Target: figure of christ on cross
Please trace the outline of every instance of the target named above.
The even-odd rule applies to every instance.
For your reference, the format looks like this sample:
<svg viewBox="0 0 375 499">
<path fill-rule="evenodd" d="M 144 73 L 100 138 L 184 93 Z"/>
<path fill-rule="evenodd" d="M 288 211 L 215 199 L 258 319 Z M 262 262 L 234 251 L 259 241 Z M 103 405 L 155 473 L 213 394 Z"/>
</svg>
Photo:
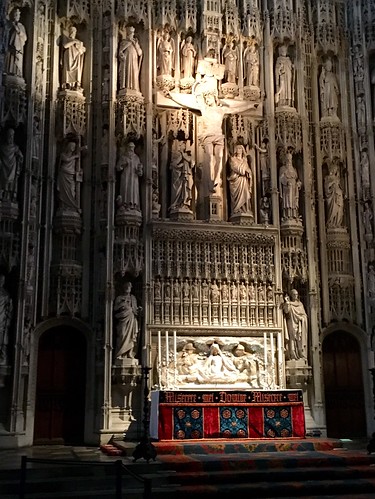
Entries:
<svg viewBox="0 0 375 499">
<path fill-rule="evenodd" d="M 214 90 L 210 89 L 199 94 L 187 94 L 169 93 L 170 97 L 178 104 L 193 111 L 200 111 L 201 121 L 199 131 L 198 139 L 204 150 L 205 154 L 204 168 L 209 175 L 209 179 L 208 192 L 215 193 L 218 186 L 220 187 L 222 174 L 222 163 L 224 151 L 225 137 L 223 133 L 223 122 L 226 115 L 233 114 L 238 114 L 252 109 L 256 109 L 259 103 L 249 102 L 242 102 L 218 98 L 217 94 Z"/>
</svg>

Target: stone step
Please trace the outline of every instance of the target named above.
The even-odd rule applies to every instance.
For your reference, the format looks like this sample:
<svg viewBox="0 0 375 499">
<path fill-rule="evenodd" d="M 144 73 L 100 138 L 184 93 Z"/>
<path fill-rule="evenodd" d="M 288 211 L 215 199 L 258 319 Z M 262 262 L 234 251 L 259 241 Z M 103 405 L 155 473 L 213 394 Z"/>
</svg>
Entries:
<svg viewBox="0 0 375 499">
<path fill-rule="evenodd" d="M 268 482 L 247 483 L 224 484 L 216 485 L 189 485 L 181 486 L 178 490 L 179 497 L 194 497 L 194 499 L 201 499 L 209 497 L 222 498 L 227 498 L 235 494 L 239 497 L 267 498 L 280 497 L 288 498 L 312 496 L 314 495 L 319 496 L 330 494 L 336 499 L 350 494 L 359 497 L 359 494 L 371 494 L 375 498 L 375 479 L 354 479 L 338 481 L 339 480 L 326 480 L 298 481 L 298 476 L 295 477 L 297 481 L 290 481 L 274 482 L 271 473 Z"/>
<path fill-rule="evenodd" d="M 63 466 L 51 465 L 38 468 L 27 468 L 25 492 L 27 499 L 34 497 L 50 497 L 54 499 L 61 497 L 102 497 L 114 497 L 116 478 L 114 466 L 101 466 L 85 464 L 85 465 L 76 464 Z M 168 490 L 172 487 L 168 484 L 166 477 L 174 473 L 173 471 L 167 475 L 160 470 L 163 465 L 156 464 L 152 465 L 141 464 L 128 464 L 130 470 L 138 474 L 140 470 L 148 469 L 148 473 L 143 473 L 142 477 L 152 480 L 153 489 L 165 492 L 164 485 Z M 0 471 L 0 495 L 2 499 L 6 497 L 18 498 L 20 478 L 20 470 L 4 470 Z M 129 474 L 123 473 L 122 481 L 124 493 L 128 497 L 142 497 L 143 484 Z M 39 463 L 30 463 L 30 466 L 35 466 Z"/>
<path fill-rule="evenodd" d="M 238 470 L 202 472 L 178 472 L 170 478 L 175 482 L 181 485 L 189 484 L 193 483 L 198 484 L 244 483 L 246 482 L 255 483 L 266 481 L 271 477 L 274 482 L 290 481 L 294 479 L 298 476 L 298 481 L 325 480 L 342 480 L 362 478 L 365 479 L 375 479 L 375 468 L 361 466 L 349 468 L 345 467 L 296 468 L 290 469 L 256 470 Z"/>
</svg>

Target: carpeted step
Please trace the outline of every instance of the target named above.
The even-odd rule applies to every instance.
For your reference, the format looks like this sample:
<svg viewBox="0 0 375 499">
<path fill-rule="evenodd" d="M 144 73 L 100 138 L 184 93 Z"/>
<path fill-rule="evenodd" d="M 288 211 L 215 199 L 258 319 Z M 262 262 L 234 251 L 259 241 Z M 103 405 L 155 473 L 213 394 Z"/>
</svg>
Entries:
<svg viewBox="0 0 375 499">
<path fill-rule="evenodd" d="M 181 455 L 198 454 L 202 455 L 215 454 L 250 453 L 278 452 L 329 451 L 334 449 L 343 447 L 343 443 L 337 439 L 329 439 L 311 438 L 309 439 L 295 439 L 291 440 L 279 439 L 262 440 L 240 439 L 217 439 L 201 440 L 167 441 L 153 442 L 158 455 Z M 111 444 L 119 449 L 123 451 L 124 455 L 132 455 L 133 448 L 129 443 L 117 440 L 113 440 Z"/>
<path fill-rule="evenodd" d="M 286 453 L 281 456 L 279 454 L 271 453 L 259 455 L 239 454 L 209 455 L 159 456 L 159 460 L 167 465 L 176 471 L 183 470 L 184 472 L 193 471 L 204 471 L 247 470 L 251 469 L 266 470 L 295 468 L 314 467 L 318 468 L 325 467 L 335 467 L 368 466 L 375 465 L 375 456 L 369 456 L 364 452 L 360 453 L 352 451 L 340 451 L 338 452 L 327 452 L 322 453 L 318 452 L 306 453 Z"/>
</svg>

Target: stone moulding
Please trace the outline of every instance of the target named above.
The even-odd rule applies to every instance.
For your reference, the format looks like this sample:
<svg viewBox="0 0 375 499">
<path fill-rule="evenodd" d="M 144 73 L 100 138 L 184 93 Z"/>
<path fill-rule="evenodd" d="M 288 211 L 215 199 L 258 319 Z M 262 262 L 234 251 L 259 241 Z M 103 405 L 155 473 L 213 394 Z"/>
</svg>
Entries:
<svg viewBox="0 0 375 499">
<path fill-rule="evenodd" d="M 214 227 L 210 225 L 211 230 L 207 230 L 207 224 L 200 227 L 196 225 L 191 228 L 168 224 L 169 227 L 162 226 L 157 222 L 152 224 L 152 234 L 154 240 L 167 240 L 171 239 L 175 240 L 206 241 L 214 241 L 217 243 L 229 242 L 234 243 L 243 243 L 274 246 L 277 240 L 277 229 L 254 228 L 252 225 L 245 233 L 243 227 L 236 227 L 231 224 L 222 224 Z"/>
</svg>

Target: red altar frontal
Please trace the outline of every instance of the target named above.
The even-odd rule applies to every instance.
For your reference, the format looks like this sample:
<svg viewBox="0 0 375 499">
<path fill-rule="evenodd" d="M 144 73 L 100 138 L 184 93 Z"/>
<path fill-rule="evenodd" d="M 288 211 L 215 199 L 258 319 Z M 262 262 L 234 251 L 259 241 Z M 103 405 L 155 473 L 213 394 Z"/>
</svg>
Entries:
<svg viewBox="0 0 375 499">
<path fill-rule="evenodd" d="M 217 438 L 247 438 L 251 439 L 294 438 L 305 438 L 305 423 L 302 390 L 285 390 L 265 391 L 261 390 L 247 391 L 211 390 L 213 391 L 155 391 L 151 393 L 151 410 L 150 433 L 151 437 L 160 440 L 204 439 Z"/>
</svg>

